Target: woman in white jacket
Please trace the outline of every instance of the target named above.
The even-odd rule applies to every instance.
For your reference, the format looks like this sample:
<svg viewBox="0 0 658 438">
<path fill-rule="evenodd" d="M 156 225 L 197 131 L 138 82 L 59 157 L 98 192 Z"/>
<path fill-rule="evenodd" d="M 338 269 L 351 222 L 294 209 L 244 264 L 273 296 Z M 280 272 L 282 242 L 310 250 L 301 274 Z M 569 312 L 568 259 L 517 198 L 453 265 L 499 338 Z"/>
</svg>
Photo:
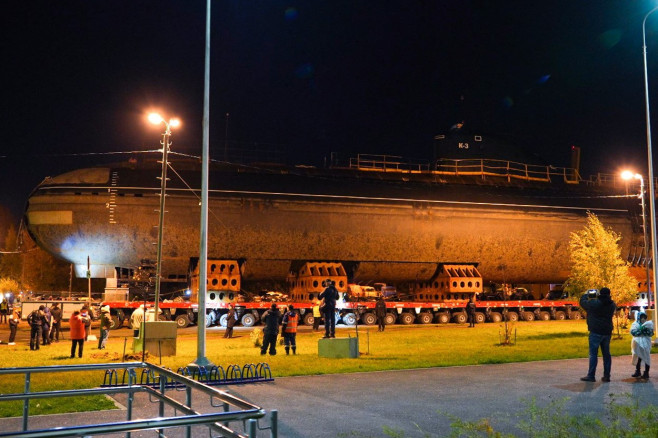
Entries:
<svg viewBox="0 0 658 438">
<path fill-rule="evenodd" d="M 638 378 L 649 379 L 649 372 L 651 361 L 651 351 L 652 343 L 651 339 L 654 332 L 654 326 L 653 321 L 647 319 L 647 315 L 642 308 L 636 314 L 636 320 L 631 327 L 630 332 L 633 337 L 631 346 L 632 354 L 632 362 L 636 367 L 635 373 L 631 376 Z M 645 368 L 643 375 L 640 372 L 641 364 L 644 360 Z"/>
</svg>

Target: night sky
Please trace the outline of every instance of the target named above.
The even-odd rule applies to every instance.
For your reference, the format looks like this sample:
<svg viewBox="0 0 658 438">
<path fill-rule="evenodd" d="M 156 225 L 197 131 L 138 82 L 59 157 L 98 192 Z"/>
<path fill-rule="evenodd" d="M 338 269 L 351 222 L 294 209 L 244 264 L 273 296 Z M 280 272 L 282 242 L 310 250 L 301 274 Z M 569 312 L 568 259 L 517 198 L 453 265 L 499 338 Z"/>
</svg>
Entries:
<svg viewBox="0 0 658 438">
<path fill-rule="evenodd" d="M 615 172 L 626 163 L 646 174 L 646 152 L 642 49 L 642 19 L 655 3 L 647 0 L 591 1 L 342 0 L 268 1 L 212 0 L 210 148 L 213 158 L 223 158 L 228 113 L 228 148 L 279 153 L 289 164 L 320 164 L 331 152 L 393 154 L 416 159 L 431 159 L 434 136 L 461 120 L 474 133 L 511 135 L 519 144 L 557 166 L 567 166 L 570 145 L 581 146 L 584 173 Z M 48 175 L 128 157 L 84 154 L 158 149 L 161 129 L 145 124 L 144 113 L 152 107 L 182 118 L 183 127 L 174 132 L 172 150 L 195 155 L 201 154 L 206 0 L 35 0 L 3 1 L 3 63 L 0 177 L 0 201 L 18 219 L 31 189 Z M 651 90 L 658 91 L 658 12 L 647 21 L 647 39 Z"/>
</svg>

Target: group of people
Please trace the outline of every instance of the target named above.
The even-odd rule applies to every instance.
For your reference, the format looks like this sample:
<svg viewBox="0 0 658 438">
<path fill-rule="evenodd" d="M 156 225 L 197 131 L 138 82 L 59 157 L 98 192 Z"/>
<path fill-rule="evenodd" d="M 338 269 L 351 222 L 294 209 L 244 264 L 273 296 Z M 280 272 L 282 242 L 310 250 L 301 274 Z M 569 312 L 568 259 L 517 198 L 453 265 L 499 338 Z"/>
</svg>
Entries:
<svg viewBox="0 0 658 438">
<path fill-rule="evenodd" d="M 42 305 L 27 316 L 27 321 L 31 328 L 30 339 L 30 350 L 39 350 L 40 345 L 47 345 L 53 342 L 59 342 L 61 330 L 62 311 L 58 303 L 54 303 L 49 307 Z M 71 358 L 75 357 L 76 349 L 78 353 L 78 357 L 82 357 L 83 347 L 84 343 L 88 338 L 91 327 L 92 316 L 88 306 L 85 305 L 79 310 L 74 311 L 69 321 L 70 329 L 70 338 L 72 343 L 71 350 Z"/>
<path fill-rule="evenodd" d="M 265 355 L 268 351 L 270 355 L 276 355 L 276 349 L 277 339 L 280 333 L 283 338 L 286 355 L 297 353 L 296 338 L 297 330 L 299 322 L 299 315 L 294 309 L 294 305 L 288 305 L 286 312 L 282 315 L 277 306 L 276 303 L 272 303 L 269 309 L 263 314 L 261 318 L 264 324 L 264 337 L 261 349 L 261 355 Z M 339 297 L 335 284 L 331 279 L 324 282 L 325 287 L 324 291 L 318 296 L 319 302 L 313 307 L 314 325 L 315 331 L 319 326 L 320 317 L 323 318 L 325 325 L 325 333 L 324 338 L 335 338 L 335 317 L 336 303 Z M 227 333 L 226 337 L 230 337 L 232 332 L 232 326 L 229 330 L 227 323 Z M 230 306 L 228 321 L 233 320 L 230 316 L 234 308 Z M 279 331 L 279 321 L 281 321 L 281 328 Z"/>
<path fill-rule="evenodd" d="M 280 332 L 283 337 L 286 355 L 289 355 L 291 350 L 294 356 L 297 352 L 296 343 L 296 337 L 299 318 L 298 313 L 294 311 L 294 305 L 289 305 L 286 312 L 282 316 L 276 304 L 272 303 L 270 307 L 262 316 L 262 320 L 265 326 L 263 331 L 264 335 L 261 351 L 261 355 L 265 355 L 269 349 L 269 354 L 273 356 L 277 354 L 276 348 L 277 340 L 279 333 L 279 322 L 281 319 L 281 328 Z"/>
<path fill-rule="evenodd" d="M 39 308 L 31 312 L 27 317 L 27 321 L 30 326 L 30 350 L 38 350 L 41 345 L 48 345 L 54 342 L 59 342 L 61 330 L 62 310 L 58 303 L 54 303 L 49 307 L 40 304 Z M 20 310 L 19 306 L 15 306 L 10 323 L 10 343 L 14 343 L 16 330 L 21 318 Z"/>
<path fill-rule="evenodd" d="M 612 360 L 610 352 L 610 343 L 613 330 L 613 319 L 616 309 L 616 304 L 611 298 L 610 288 L 604 287 L 597 291 L 586 293 L 580 298 L 580 305 L 587 313 L 587 322 L 589 333 L 589 366 L 587 375 L 580 380 L 587 382 L 594 382 L 598 361 L 598 351 L 601 350 L 603 361 L 603 371 L 602 382 L 610 382 Z M 651 339 L 655 330 L 653 322 L 649 320 L 644 310 L 640 308 L 635 315 L 635 320 L 631 326 L 630 332 L 633 337 L 631 343 L 632 363 L 635 367 L 635 371 L 631 376 L 636 378 L 649 379 L 649 373 L 651 361 Z M 642 363 L 644 363 L 644 373 L 640 372 Z"/>
<path fill-rule="evenodd" d="M 62 309 L 59 303 L 55 302 L 51 306 L 41 305 L 27 315 L 26 320 L 30 328 L 30 350 L 34 351 L 39 350 L 41 346 L 49 345 L 54 342 L 59 342 L 61 335 L 63 339 L 61 326 L 63 315 Z M 69 319 L 70 332 L 69 337 L 72 342 L 70 358 L 74 358 L 77 352 L 78 357 L 82 357 L 84 344 L 88 339 L 90 334 L 92 317 L 90 307 L 84 304 L 81 309 L 74 311 Z M 8 322 L 10 330 L 8 345 L 15 345 L 16 333 L 22 317 L 22 313 L 20 305 L 14 305 L 10 312 Z M 104 306 L 101 310 L 101 319 L 99 343 L 98 348 L 103 350 L 109 333 L 110 324 L 110 310 L 108 306 Z"/>
</svg>

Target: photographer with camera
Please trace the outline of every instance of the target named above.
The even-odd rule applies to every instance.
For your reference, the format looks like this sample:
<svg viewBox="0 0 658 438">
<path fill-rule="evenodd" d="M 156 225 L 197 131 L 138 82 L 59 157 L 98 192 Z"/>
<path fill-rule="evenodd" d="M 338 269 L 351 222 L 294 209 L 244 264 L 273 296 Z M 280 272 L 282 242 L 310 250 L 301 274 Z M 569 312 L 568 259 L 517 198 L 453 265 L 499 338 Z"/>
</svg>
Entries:
<svg viewBox="0 0 658 438">
<path fill-rule="evenodd" d="M 616 304 L 611 300 L 609 288 L 604 287 L 599 290 L 591 290 L 581 296 L 580 305 L 587 313 L 587 322 L 589 333 L 589 368 L 587 376 L 581 378 L 582 381 L 591 382 L 596 381 L 595 376 L 598 360 L 598 350 L 601 349 L 603 360 L 604 370 L 602 380 L 604 382 L 610 382 L 611 365 L 612 361 L 610 351 L 610 344 L 613 327 L 613 318 L 616 308 Z"/>
</svg>

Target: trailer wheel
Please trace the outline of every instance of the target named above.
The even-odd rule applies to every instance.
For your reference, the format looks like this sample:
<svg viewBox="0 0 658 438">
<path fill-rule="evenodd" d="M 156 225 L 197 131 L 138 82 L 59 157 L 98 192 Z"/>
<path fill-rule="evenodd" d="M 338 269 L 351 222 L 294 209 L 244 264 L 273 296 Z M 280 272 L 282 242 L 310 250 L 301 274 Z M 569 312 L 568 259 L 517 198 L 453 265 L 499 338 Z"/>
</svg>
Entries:
<svg viewBox="0 0 658 438">
<path fill-rule="evenodd" d="M 228 327 L 227 326 L 228 313 L 225 313 L 219 317 L 219 325 L 224 328 Z"/>
<path fill-rule="evenodd" d="M 398 320 L 400 323 L 404 325 L 408 325 L 413 324 L 415 318 L 414 318 L 413 314 L 412 314 L 408 312 L 404 312 L 399 315 Z"/>
<path fill-rule="evenodd" d="M 191 323 L 191 322 L 187 314 L 181 314 L 176 316 L 175 321 L 177 325 L 178 328 L 183 328 L 188 327 Z"/>
<path fill-rule="evenodd" d="M 385 324 L 388 325 L 392 325 L 396 323 L 396 317 L 393 313 L 387 312 L 386 316 L 385 317 Z"/>
<path fill-rule="evenodd" d="M 571 311 L 569 315 L 569 319 L 575 320 L 579 320 L 582 319 L 582 314 L 578 311 Z"/>
<path fill-rule="evenodd" d="M 476 312 L 475 315 L 475 322 L 479 324 L 484 323 L 485 323 L 486 319 L 486 317 L 484 313 L 480 312 Z"/>
<path fill-rule="evenodd" d="M 462 324 L 467 322 L 468 318 L 466 313 L 464 312 L 456 312 L 453 316 L 453 320 L 455 323 Z"/>
<path fill-rule="evenodd" d="M 432 323 L 433 317 L 431 313 L 427 312 L 422 312 L 418 314 L 417 318 L 417 322 L 421 324 L 428 324 Z"/>
<path fill-rule="evenodd" d="M 315 317 L 313 316 L 312 312 L 307 312 L 303 317 L 303 324 L 306 325 L 312 326 L 313 325 L 315 321 Z"/>
<path fill-rule="evenodd" d="M 491 312 L 489 316 L 489 319 L 494 323 L 498 323 L 502 321 L 502 317 L 501 313 L 497 312 Z"/>
<path fill-rule="evenodd" d="M 370 312 L 368 312 L 363 314 L 361 318 L 361 322 L 366 325 L 375 325 L 377 322 L 377 318 L 374 313 Z"/>
<path fill-rule="evenodd" d="M 210 312 L 206 314 L 205 319 L 205 326 L 208 327 L 212 326 L 215 322 L 215 317 L 216 315 L 214 311 L 210 311 Z"/>
<path fill-rule="evenodd" d="M 116 315 L 111 315 L 110 320 L 110 330 L 120 329 L 123 324 L 123 320 L 122 320 Z"/>
<path fill-rule="evenodd" d="M 354 313 L 348 313 L 344 315 L 343 314 L 342 321 L 343 319 L 343 324 L 351 326 L 356 324 L 357 320 L 357 319 Z"/>
<path fill-rule="evenodd" d="M 438 323 L 442 324 L 446 324 L 450 322 L 450 317 L 449 313 L 445 312 L 441 312 L 436 315 L 435 320 Z"/>
<path fill-rule="evenodd" d="M 517 312 L 509 311 L 507 314 L 507 321 L 511 322 L 515 322 L 519 320 L 519 316 Z"/>
<path fill-rule="evenodd" d="M 522 315 L 523 320 L 529 322 L 533 321 L 535 320 L 535 316 L 534 313 L 530 312 L 524 312 Z"/>
<path fill-rule="evenodd" d="M 564 311 L 556 311 L 555 314 L 555 320 L 564 320 L 566 319 L 566 315 Z"/>
<path fill-rule="evenodd" d="M 542 321 L 549 321 L 551 317 L 549 312 L 545 311 L 541 311 L 539 314 L 539 315 L 538 319 Z"/>
</svg>

